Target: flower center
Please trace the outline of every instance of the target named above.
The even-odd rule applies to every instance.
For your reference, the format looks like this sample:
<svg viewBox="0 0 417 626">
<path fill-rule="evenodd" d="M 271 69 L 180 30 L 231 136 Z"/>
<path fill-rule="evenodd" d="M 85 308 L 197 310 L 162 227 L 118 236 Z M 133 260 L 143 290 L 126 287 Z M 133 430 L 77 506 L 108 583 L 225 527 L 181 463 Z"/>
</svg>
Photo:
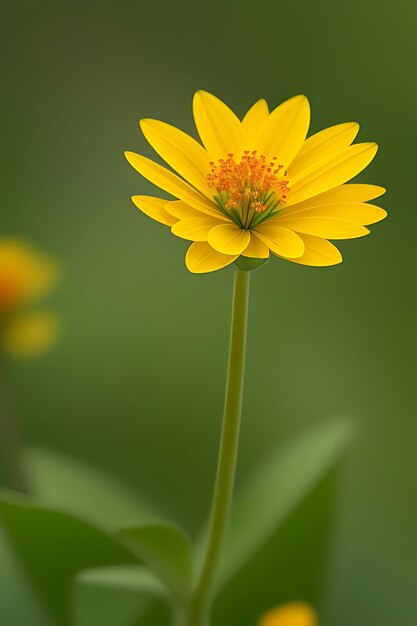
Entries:
<svg viewBox="0 0 417 626">
<path fill-rule="evenodd" d="M 0 312 L 8 310 L 12 308 L 16 304 L 19 299 L 20 293 L 20 287 L 19 282 L 13 274 L 6 273 L 0 274 Z"/>
<path fill-rule="evenodd" d="M 226 159 L 219 159 L 218 163 L 210 162 L 211 171 L 207 176 L 209 186 L 216 192 L 214 198 L 219 208 L 243 228 L 248 229 L 268 218 L 274 216 L 285 202 L 290 191 L 283 166 L 276 163 L 277 158 L 273 157 L 269 163 L 264 155 L 258 155 L 256 150 L 251 152 L 246 150 L 239 160 L 236 160 L 234 154 L 228 154 Z"/>
</svg>

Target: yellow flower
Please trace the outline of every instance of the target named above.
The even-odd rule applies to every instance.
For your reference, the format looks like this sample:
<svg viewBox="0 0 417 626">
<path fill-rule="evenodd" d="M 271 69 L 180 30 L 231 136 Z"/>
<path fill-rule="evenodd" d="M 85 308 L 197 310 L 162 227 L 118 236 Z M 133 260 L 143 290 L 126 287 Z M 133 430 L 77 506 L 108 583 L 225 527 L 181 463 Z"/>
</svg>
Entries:
<svg viewBox="0 0 417 626">
<path fill-rule="evenodd" d="M 27 307 L 48 293 L 55 285 L 58 274 L 58 268 L 56 262 L 32 249 L 29 245 L 20 240 L 1 238 L 0 243 L 0 353 L 4 351 L 15 357 L 31 357 L 36 356 L 50 347 L 55 341 L 59 328 L 58 318 L 52 313 L 48 312 L 27 312 Z"/>
<path fill-rule="evenodd" d="M 173 126 L 153 119 L 142 120 L 140 124 L 147 141 L 176 173 L 139 154 L 126 152 L 126 157 L 133 167 L 147 179 L 176 199 L 170 202 L 165 199 L 140 195 L 132 198 L 135 205 L 150 217 L 170 227 L 175 235 L 193 242 L 186 253 L 186 264 L 189 270 L 196 273 L 210 272 L 226 266 L 242 257 L 267 260 L 270 254 L 304 265 L 321 266 L 333 265 L 343 261 L 340 252 L 328 239 L 347 239 L 360 237 L 370 232 L 365 226 L 379 221 L 387 215 L 383 209 L 366 203 L 386 192 L 382 187 L 365 184 L 344 184 L 370 164 L 377 151 L 376 143 L 353 143 L 360 126 L 354 122 L 335 125 L 306 138 L 310 119 L 310 109 L 307 97 L 300 95 L 287 100 L 270 113 L 264 99 L 256 102 L 241 121 L 226 105 L 213 95 L 201 90 L 195 94 L 193 105 L 194 120 L 203 145 Z"/>
<path fill-rule="evenodd" d="M 317 626 L 318 622 L 317 612 L 308 604 L 299 602 L 295 602 L 293 603 L 285 604 L 264 614 L 258 622 L 258 626 Z"/>
</svg>

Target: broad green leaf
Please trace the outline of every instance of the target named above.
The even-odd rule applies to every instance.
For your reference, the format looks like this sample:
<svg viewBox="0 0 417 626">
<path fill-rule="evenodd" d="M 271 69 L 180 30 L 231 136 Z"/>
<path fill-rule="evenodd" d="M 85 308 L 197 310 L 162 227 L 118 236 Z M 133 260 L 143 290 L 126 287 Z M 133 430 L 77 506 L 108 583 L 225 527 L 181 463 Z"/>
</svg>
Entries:
<svg viewBox="0 0 417 626">
<path fill-rule="evenodd" d="M 110 565 L 138 564 L 137 559 L 128 549 L 107 533 L 82 520 L 63 512 L 53 510 L 32 502 L 28 498 L 6 491 L 0 491 L 0 519 L 30 577 L 33 586 L 44 605 L 58 624 L 68 625 L 70 621 L 70 595 L 71 585 L 75 575 L 81 570 Z"/>
<path fill-rule="evenodd" d="M 46 614 L 35 597 L 26 576 L 22 569 L 17 557 L 4 530 L 0 526 L 0 624 L 7 626 L 53 626 L 52 621 L 48 618 Z"/>
<path fill-rule="evenodd" d="M 320 610 L 323 595 L 329 557 L 329 541 L 332 537 L 332 527 L 337 481 L 337 470 L 331 470 L 309 494 L 273 535 L 220 592 L 217 596 L 214 606 L 212 623 L 218 626 L 229 626 L 234 623 L 243 626 L 255 626 L 262 613 L 276 606 L 293 601 L 306 601 Z"/>
<path fill-rule="evenodd" d="M 133 626 L 145 615 L 156 599 L 165 598 L 166 594 L 165 588 L 161 584 L 148 570 L 139 566 L 120 566 L 94 569 L 82 572 L 77 576 L 74 588 L 74 615 L 73 626 Z"/>
<path fill-rule="evenodd" d="M 166 602 L 156 601 L 151 604 L 144 612 L 135 623 L 134 626 L 183 626 L 183 624 L 173 623 L 172 618 L 172 612 Z"/>
<path fill-rule="evenodd" d="M 352 428 L 348 421 L 340 419 L 327 422 L 316 427 L 277 450 L 276 454 L 265 460 L 248 480 L 236 497 L 233 503 L 231 521 L 224 547 L 218 579 L 218 588 L 223 587 L 262 547 L 287 520 L 302 502 L 336 464 L 352 437 Z"/>
<path fill-rule="evenodd" d="M 31 448 L 26 451 L 26 463 L 31 482 L 32 494 L 46 505 L 74 514 L 110 530 L 116 528 L 145 523 L 156 518 L 156 514 L 144 500 L 110 478 L 76 460 L 57 453 L 37 448 Z"/>
<path fill-rule="evenodd" d="M 189 539 L 180 529 L 171 525 L 159 523 L 121 530 L 119 536 L 124 540 L 131 550 L 135 552 L 141 560 L 151 568 L 167 586 L 174 595 L 182 598 L 187 592 L 192 574 L 191 549 Z"/>
<path fill-rule="evenodd" d="M 344 420 L 336 420 L 318 426 L 285 445 L 259 467 L 236 496 L 229 533 L 225 544 L 212 620 L 218 626 L 229 626 L 232 622 L 242 626 L 253 626 L 261 612 L 285 601 L 304 600 L 317 604 L 320 594 L 333 509 L 334 477 L 343 452 L 351 439 L 352 431 L 350 424 Z"/>
</svg>

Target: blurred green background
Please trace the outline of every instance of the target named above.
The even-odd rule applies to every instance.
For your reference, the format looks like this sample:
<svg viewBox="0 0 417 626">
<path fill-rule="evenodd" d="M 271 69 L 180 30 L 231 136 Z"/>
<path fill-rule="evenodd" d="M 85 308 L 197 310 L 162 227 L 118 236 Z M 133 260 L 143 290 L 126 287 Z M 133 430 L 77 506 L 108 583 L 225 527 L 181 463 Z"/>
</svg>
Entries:
<svg viewBox="0 0 417 626">
<path fill-rule="evenodd" d="M 57 349 L 35 363 L 16 364 L 12 370 L 12 385 L 28 441 L 68 453 L 108 472 L 159 504 L 161 510 L 194 534 L 207 513 L 215 466 L 223 396 L 232 278 L 232 270 L 196 277 L 186 271 L 183 260 L 187 244 L 138 212 L 128 198 L 133 194 L 152 193 L 152 186 L 135 173 L 123 159 L 124 148 L 152 155 L 136 124 L 141 117 L 158 117 L 192 133 L 191 98 L 197 88 L 211 90 L 241 114 L 260 96 L 273 106 L 296 93 L 306 93 L 312 105 L 312 131 L 351 119 L 361 122 L 360 140 L 377 140 L 381 153 L 360 179 L 389 187 L 381 203 L 389 212 L 389 219 L 374 228 L 370 237 L 342 243 L 343 265 L 321 270 L 273 260 L 253 277 L 244 416 L 238 480 L 242 479 L 276 444 L 310 424 L 335 415 L 353 416 L 358 435 L 343 468 L 322 619 L 323 626 L 411 626 L 417 622 L 416 388 L 415 208 L 414 203 L 417 92 L 416 5 L 409 0 L 354 0 L 348 4 L 328 0 L 283 2 L 220 1 L 39 1 L 2 2 L 1 54 L 4 64 L 0 105 L 2 187 L 1 234 L 18 234 L 60 257 L 64 271 L 61 287 L 51 303 L 65 319 L 65 333 Z"/>
</svg>

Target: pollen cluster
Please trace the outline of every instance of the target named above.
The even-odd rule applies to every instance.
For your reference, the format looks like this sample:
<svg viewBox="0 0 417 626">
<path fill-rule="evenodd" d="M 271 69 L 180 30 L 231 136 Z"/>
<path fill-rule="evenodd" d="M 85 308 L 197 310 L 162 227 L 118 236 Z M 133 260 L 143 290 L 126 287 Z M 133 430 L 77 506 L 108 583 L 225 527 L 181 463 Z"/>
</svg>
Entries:
<svg viewBox="0 0 417 626">
<path fill-rule="evenodd" d="M 229 153 L 226 159 L 219 159 L 217 163 L 210 162 L 210 172 L 207 176 L 208 184 L 216 193 L 215 199 L 222 204 L 224 209 L 231 210 L 240 217 L 243 226 L 248 227 L 255 214 L 261 214 L 285 203 L 289 191 L 288 182 L 285 178 L 286 174 L 282 165 L 276 163 L 276 156 L 269 163 L 264 155 L 259 155 L 256 150 L 251 152 L 246 150 L 239 160 L 235 160 L 235 154 Z"/>
</svg>

